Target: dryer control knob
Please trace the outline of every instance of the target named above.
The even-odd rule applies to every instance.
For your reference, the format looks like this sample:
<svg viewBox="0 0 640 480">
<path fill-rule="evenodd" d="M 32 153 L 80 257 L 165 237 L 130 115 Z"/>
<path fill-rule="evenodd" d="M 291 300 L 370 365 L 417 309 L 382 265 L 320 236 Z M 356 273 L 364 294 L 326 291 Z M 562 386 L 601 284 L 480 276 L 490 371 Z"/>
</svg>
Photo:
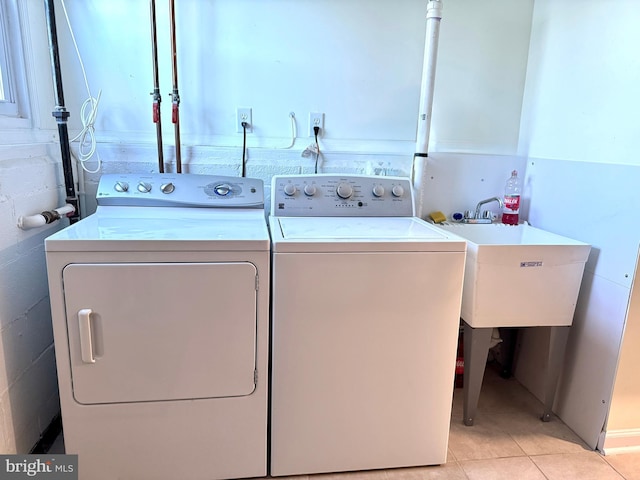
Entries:
<svg viewBox="0 0 640 480">
<path fill-rule="evenodd" d="M 402 197 L 404 194 L 404 188 L 400 185 L 396 185 L 392 188 L 392 192 L 393 196 L 398 197 Z"/>
<path fill-rule="evenodd" d="M 129 188 L 129 186 L 127 182 L 122 181 L 118 181 L 114 186 L 114 189 L 118 192 L 127 192 Z"/>
<path fill-rule="evenodd" d="M 382 197 L 384 194 L 385 190 L 383 186 L 381 185 L 375 185 L 372 190 L 373 195 L 376 197 Z"/>
<path fill-rule="evenodd" d="M 226 184 L 219 184 L 214 187 L 214 191 L 217 195 L 221 196 L 225 196 L 229 195 L 232 191 L 232 189 L 230 185 L 225 183 Z"/>
<path fill-rule="evenodd" d="M 150 184 L 146 182 L 139 182 L 137 188 L 141 193 L 146 193 L 150 192 L 152 188 L 151 184 Z"/>
<path fill-rule="evenodd" d="M 160 188 L 160 189 L 164 194 L 168 194 L 172 193 L 175 189 L 175 185 L 173 183 L 169 182 L 170 183 L 162 184 Z"/>
<path fill-rule="evenodd" d="M 285 195 L 289 196 L 293 196 L 297 191 L 297 189 L 295 185 L 290 183 L 285 185 L 283 190 L 284 190 Z"/>
<path fill-rule="evenodd" d="M 336 190 L 337 196 L 343 199 L 347 199 L 351 197 L 353 193 L 353 188 L 347 183 L 343 183 L 345 182 L 339 184 Z"/>
<path fill-rule="evenodd" d="M 313 196 L 315 195 L 317 190 L 315 185 L 307 184 L 306 186 L 305 184 L 304 191 L 305 195 L 309 196 Z"/>
</svg>

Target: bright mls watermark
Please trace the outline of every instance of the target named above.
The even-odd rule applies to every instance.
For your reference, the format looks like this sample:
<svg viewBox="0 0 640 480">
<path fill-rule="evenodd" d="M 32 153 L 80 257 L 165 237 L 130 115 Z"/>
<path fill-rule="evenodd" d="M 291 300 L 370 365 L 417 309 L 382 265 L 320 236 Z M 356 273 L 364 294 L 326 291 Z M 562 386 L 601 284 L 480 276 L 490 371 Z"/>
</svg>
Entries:
<svg viewBox="0 0 640 480">
<path fill-rule="evenodd" d="M 0 480 L 36 479 L 37 480 L 43 479 L 50 480 L 78 480 L 78 459 L 77 455 L 43 455 L 0 455 Z"/>
</svg>

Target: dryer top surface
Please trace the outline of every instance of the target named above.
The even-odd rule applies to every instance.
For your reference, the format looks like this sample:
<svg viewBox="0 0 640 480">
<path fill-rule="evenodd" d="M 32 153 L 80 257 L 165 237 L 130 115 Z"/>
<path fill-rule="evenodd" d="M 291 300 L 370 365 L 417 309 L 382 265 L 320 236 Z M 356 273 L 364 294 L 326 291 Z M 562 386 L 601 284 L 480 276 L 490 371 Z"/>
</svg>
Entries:
<svg viewBox="0 0 640 480">
<path fill-rule="evenodd" d="M 97 209 L 96 213 L 48 237 L 45 242 L 45 251 L 106 251 L 189 250 L 212 251 L 245 250 L 269 250 L 270 242 L 263 210 L 253 209 L 209 209 L 174 207 L 170 208 L 156 207 L 124 207 L 102 206 Z"/>
</svg>

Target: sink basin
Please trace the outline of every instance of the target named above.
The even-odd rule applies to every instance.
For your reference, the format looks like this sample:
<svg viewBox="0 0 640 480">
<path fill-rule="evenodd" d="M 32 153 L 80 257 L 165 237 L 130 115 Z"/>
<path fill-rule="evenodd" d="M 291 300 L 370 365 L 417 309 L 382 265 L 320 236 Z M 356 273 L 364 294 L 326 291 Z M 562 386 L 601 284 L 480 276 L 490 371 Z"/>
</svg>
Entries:
<svg viewBox="0 0 640 480">
<path fill-rule="evenodd" d="M 468 241 L 461 316 L 472 328 L 499 327 L 556 326 L 571 325 L 585 265 L 590 251 L 590 245 L 525 224 L 514 226 L 499 224 L 443 224 L 437 226 Z"/>
</svg>

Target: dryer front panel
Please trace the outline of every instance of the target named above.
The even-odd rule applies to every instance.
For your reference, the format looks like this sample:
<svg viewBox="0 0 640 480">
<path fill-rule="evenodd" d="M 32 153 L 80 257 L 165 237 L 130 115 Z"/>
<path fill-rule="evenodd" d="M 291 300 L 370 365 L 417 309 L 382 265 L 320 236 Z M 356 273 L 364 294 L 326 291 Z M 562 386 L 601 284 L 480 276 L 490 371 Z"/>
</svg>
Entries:
<svg viewBox="0 0 640 480">
<path fill-rule="evenodd" d="M 70 264 L 63 269 L 63 280 L 74 400 L 82 404 L 97 404 L 248 396 L 255 390 L 257 306 L 257 269 L 249 262 L 215 263 L 144 263 Z"/>
</svg>

